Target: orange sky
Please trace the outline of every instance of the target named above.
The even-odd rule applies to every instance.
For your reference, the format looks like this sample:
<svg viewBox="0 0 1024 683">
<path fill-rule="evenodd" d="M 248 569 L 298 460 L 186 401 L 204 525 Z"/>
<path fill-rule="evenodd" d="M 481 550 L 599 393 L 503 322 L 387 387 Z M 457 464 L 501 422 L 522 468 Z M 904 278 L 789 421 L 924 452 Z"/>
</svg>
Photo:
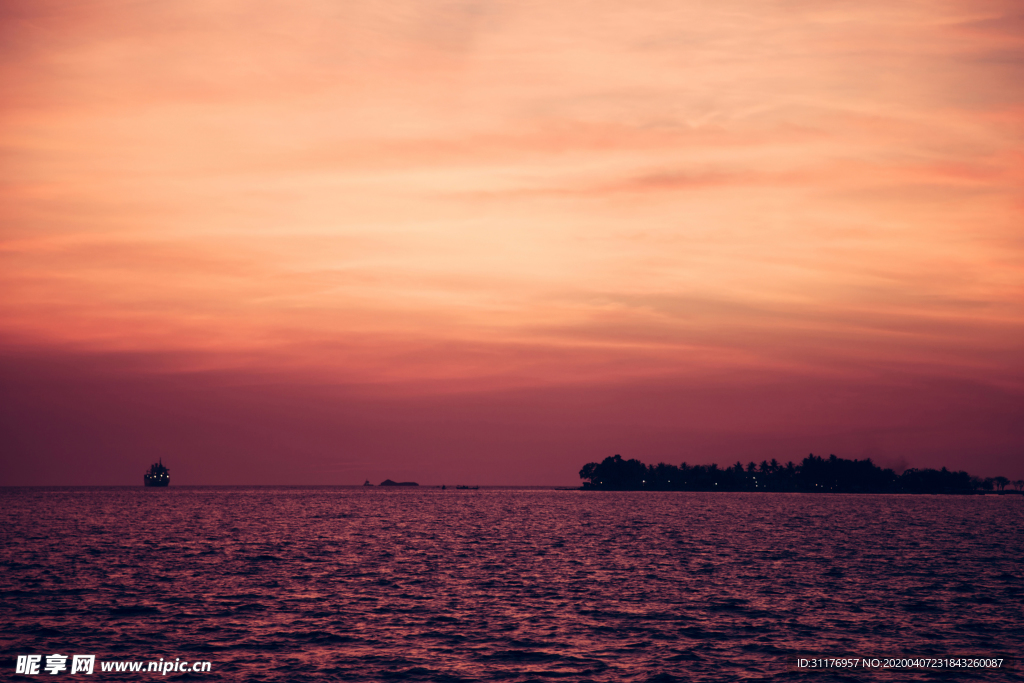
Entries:
<svg viewBox="0 0 1024 683">
<path fill-rule="evenodd" d="M 401 477 L 425 437 L 421 423 L 439 401 L 469 440 L 449 442 L 454 464 L 413 470 L 426 479 L 472 469 L 482 483 L 573 483 L 581 463 L 617 452 L 648 461 L 798 459 L 814 448 L 905 466 L 960 466 L 984 475 L 1024 476 L 1024 15 L 1015 1 L 717 2 L 231 2 L 94 0 L 74 3 L 0 0 L 0 328 L 8 442 L 20 444 L 0 472 L 10 483 L 68 483 L 43 471 L 81 455 L 112 484 L 147 444 L 145 430 L 125 442 L 74 431 L 85 415 L 58 397 L 99 362 L 121 381 L 195 381 L 199 393 L 240 385 L 286 387 L 304 397 L 261 413 L 262 419 L 314 404 L 325 409 L 310 441 L 287 457 L 312 464 L 293 483 L 308 482 L 335 452 L 344 464 L 326 483 L 362 483 L 362 472 Z M 228 483 L 238 458 L 258 447 L 237 435 L 255 415 L 226 395 L 203 408 L 235 419 L 199 430 L 189 449 L 223 453 L 224 467 L 194 465 L 192 483 Z M 494 407 L 502 428 L 466 407 L 515 394 L 521 404 L 573 406 L 554 427 L 539 412 Z M 538 435 L 526 446 L 552 465 L 534 478 L 517 471 L 502 448 L 524 432 Z M 844 397 L 849 414 L 809 410 L 801 396 Z M 113 432 L 128 433 L 102 389 L 93 406 Z M 632 412 L 605 441 L 573 451 L 596 427 Z M 702 395 L 721 397 L 710 417 L 686 419 Z M 268 446 L 258 483 L 275 483 L 276 451 Z M 39 423 L 75 444 L 43 439 L 23 425 Z M 150 384 L 145 392 L 187 405 L 194 401 Z M 988 417 L 957 424 L 972 405 Z M 67 371 L 23 375 L 32 364 Z M 358 449 L 336 446 L 357 432 Z M 281 417 L 281 440 L 297 427 Z M 330 431 L 341 414 L 349 431 Z M 749 414 L 771 415 L 752 428 Z M 358 426 L 383 419 L 376 433 Z"/>
</svg>

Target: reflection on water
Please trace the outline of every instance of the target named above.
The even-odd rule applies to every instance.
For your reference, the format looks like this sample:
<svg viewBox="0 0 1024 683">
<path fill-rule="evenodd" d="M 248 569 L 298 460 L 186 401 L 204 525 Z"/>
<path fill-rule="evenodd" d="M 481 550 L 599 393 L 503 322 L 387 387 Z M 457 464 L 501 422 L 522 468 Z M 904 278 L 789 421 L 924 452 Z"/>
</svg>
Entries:
<svg viewBox="0 0 1024 683">
<path fill-rule="evenodd" d="M 1024 642 L 1021 612 L 1024 571 L 1020 563 L 1024 501 L 1021 497 L 839 496 L 800 494 L 723 494 L 483 489 L 476 491 L 341 488 L 0 489 L 4 542 L 0 547 L 3 669 L 13 673 L 16 654 L 89 653 L 102 660 L 177 657 L 212 661 L 214 678 L 258 681 L 325 680 L 520 681 L 562 678 L 573 681 L 786 679 L 851 680 L 828 674 L 787 673 L 789 655 L 839 656 L 1020 654 Z M 975 675 L 1021 681 L 1020 671 Z M 900 681 L 933 677 L 903 671 Z"/>
</svg>

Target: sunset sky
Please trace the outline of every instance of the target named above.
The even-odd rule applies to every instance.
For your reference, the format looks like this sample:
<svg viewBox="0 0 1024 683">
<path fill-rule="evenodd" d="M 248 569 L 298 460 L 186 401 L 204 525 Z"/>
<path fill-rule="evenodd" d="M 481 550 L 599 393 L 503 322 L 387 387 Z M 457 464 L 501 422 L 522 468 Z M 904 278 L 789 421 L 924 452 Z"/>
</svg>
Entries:
<svg viewBox="0 0 1024 683">
<path fill-rule="evenodd" d="M 897 469 L 944 466 L 986 476 L 1024 477 L 1024 10 L 1018 0 L 934 0 L 647 2 L 416 1 L 0 0 L 0 485 L 138 484 L 148 464 L 162 457 L 176 484 L 358 484 L 390 478 L 430 484 L 577 484 L 581 465 L 616 453 L 654 463 L 800 460 L 809 453 L 864 459 Z"/>
</svg>

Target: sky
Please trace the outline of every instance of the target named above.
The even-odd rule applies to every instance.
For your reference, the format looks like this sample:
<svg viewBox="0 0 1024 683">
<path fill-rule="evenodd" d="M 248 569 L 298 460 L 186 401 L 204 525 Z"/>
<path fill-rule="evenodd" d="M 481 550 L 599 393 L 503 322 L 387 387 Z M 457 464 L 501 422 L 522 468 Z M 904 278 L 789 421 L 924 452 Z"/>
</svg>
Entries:
<svg viewBox="0 0 1024 683">
<path fill-rule="evenodd" d="M 357 484 L 389 478 L 430 484 L 577 485 L 580 466 L 617 453 L 651 463 L 798 462 L 809 453 L 871 459 L 888 468 L 947 467 L 982 476 L 1024 476 L 1024 13 L 1016 0 L 729 0 L 702 2 L 211 0 L 0 0 L 0 485 L 136 485 L 149 464 L 162 457 L 175 484 Z"/>
</svg>

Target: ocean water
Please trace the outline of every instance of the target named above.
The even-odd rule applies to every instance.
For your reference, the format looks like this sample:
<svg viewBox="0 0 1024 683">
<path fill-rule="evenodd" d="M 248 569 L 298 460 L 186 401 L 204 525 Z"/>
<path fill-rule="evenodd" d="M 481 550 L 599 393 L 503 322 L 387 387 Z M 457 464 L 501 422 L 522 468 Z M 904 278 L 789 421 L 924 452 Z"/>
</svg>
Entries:
<svg viewBox="0 0 1024 683">
<path fill-rule="evenodd" d="M 793 671 L 793 657 L 1019 657 L 1024 649 L 1023 497 L 599 492 L 500 489 L 226 488 L 139 488 L 0 489 L 0 640 L 0 678 L 60 680 L 51 675 L 15 676 L 16 655 L 96 654 L 95 680 L 382 681 L 538 681 L 933 680 L 1024 680 L 1021 670 Z M 99 661 L 210 661 L 211 673 L 102 673 Z"/>
</svg>

